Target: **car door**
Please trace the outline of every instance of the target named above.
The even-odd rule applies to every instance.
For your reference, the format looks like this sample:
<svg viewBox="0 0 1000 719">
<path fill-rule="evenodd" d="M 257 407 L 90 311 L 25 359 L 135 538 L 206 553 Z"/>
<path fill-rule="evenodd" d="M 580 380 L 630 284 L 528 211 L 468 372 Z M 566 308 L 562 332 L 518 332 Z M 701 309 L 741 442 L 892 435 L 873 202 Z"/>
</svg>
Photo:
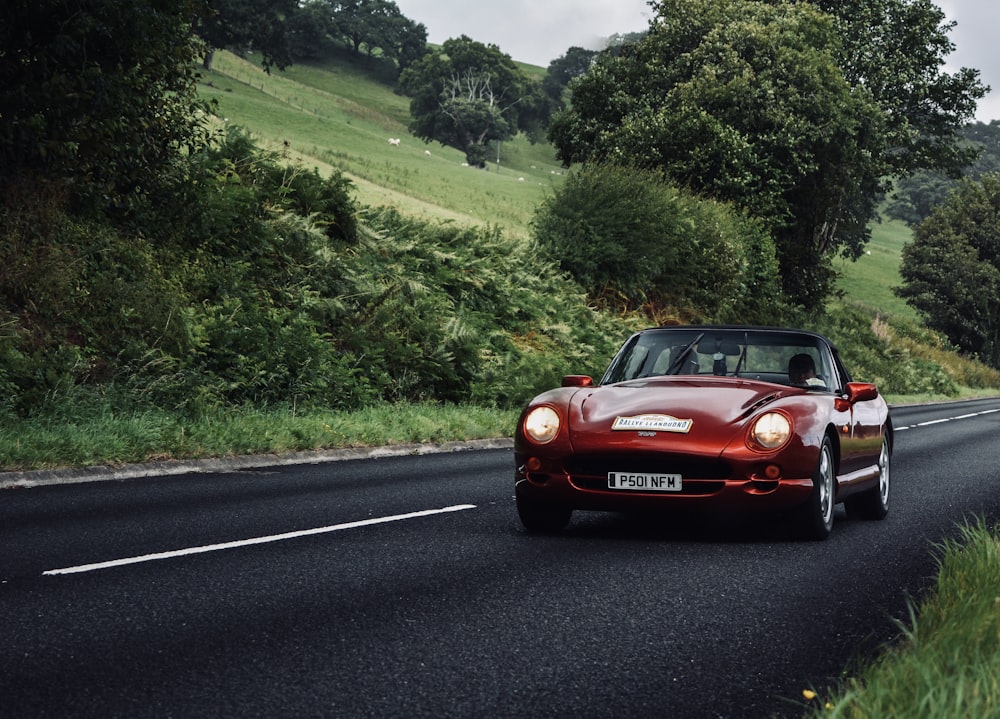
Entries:
<svg viewBox="0 0 1000 719">
<path fill-rule="evenodd" d="M 867 383 L 854 382 L 841 361 L 837 352 L 833 350 L 838 386 L 836 390 L 835 414 L 841 445 L 841 458 L 840 475 L 849 475 L 874 471 L 878 461 L 886 418 L 885 403 L 878 395 L 875 386 Z"/>
</svg>

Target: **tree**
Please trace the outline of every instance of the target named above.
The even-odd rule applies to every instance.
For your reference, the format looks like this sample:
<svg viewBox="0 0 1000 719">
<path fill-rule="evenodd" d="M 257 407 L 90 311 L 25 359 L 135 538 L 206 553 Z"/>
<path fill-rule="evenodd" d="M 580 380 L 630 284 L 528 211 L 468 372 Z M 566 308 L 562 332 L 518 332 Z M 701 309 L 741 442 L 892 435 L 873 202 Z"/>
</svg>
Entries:
<svg viewBox="0 0 1000 719">
<path fill-rule="evenodd" d="M 933 214 L 915 228 L 913 241 L 904 247 L 900 271 L 904 284 L 895 291 L 925 318 L 929 326 L 940 331 L 963 352 L 977 356 L 992 367 L 1000 368 L 1000 174 L 990 174 L 977 181 L 965 180 Z"/>
<path fill-rule="evenodd" d="M 331 0 L 329 4 L 341 36 L 346 40 L 355 54 L 360 54 L 363 45 L 370 59 L 378 50 L 385 56 L 406 66 L 423 54 L 426 43 L 426 29 L 423 25 L 415 23 L 402 15 L 394 0 Z"/>
<path fill-rule="evenodd" d="M 501 52 L 497 46 L 483 44 L 464 36 L 446 40 L 440 51 L 427 53 L 400 76 L 400 88 L 411 97 L 411 131 L 426 141 L 436 141 L 464 152 L 470 165 L 484 167 L 491 152 L 491 143 L 511 139 L 520 130 L 530 131 L 537 128 L 548 107 L 539 84 L 526 76 L 508 55 Z"/>
<path fill-rule="evenodd" d="M 905 222 L 912 227 L 926 219 L 957 185 L 959 181 L 942 171 L 924 170 L 899 180 L 896 184 L 894 195 L 885 209 L 887 215 Z M 963 177 L 975 180 L 986 174 L 1000 171 L 1000 121 L 994 120 L 987 124 L 979 122 L 967 126 L 961 130 L 962 142 L 978 153 L 975 162 L 963 171 Z"/>
<path fill-rule="evenodd" d="M 315 61 L 325 56 L 331 50 L 339 32 L 326 0 L 309 0 L 300 5 L 299 9 L 287 20 L 286 25 L 290 52 L 293 60 Z"/>
<path fill-rule="evenodd" d="M 947 57 L 956 48 L 947 35 L 956 23 L 946 23 L 945 13 L 931 0 L 809 0 L 836 19 L 837 31 L 842 40 L 838 63 L 847 81 L 854 87 L 865 86 L 881 109 L 887 150 L 883 160 L 887 166 L 886 176 L 904 176 L 918 170 L 938 170 L 954 177 L 975 158 L 975 151 L 960 140 L 959 132 L 974 116 L 977 102 L 989 89 L 980 82 L 978 69 L 961 68 L 952 75 L 942 71 Z"/>
<path fill-rule="evenodd" d="M 745 0 L 668 0 L 653 4 L 658 14 L 646 36 L 614 55 L 603 53 L 589 73 L 572 82 L 572 108 L 555 116 L 548 133 L 564 163 L 595 161 L 633 162 L 662 170 L 677 182 L 701 194 L 738 205 L 764 221 L 776 240 L 785 293 L 794 301 L 811 308 L 820 305 L 832 286 L 831 256 L 836 252 L 861 253 L 882 174 L 878 159 L 884 152 L 878 108 L 864 88 L 851 88 L 837 68 L 840 45 L 831 17 L 806 4 L 771 5 Z"/>
<path fill-rule="evenodd" d="M 355 55 L 361 55 L 362 49 L 369 59 L 379 56 L 395 62 L 400 72 L 422 56 L 426 49 L 427 34 L 426 27 L 403 16 L 396 3 L 391 0 L 307 0 L 287 22 L 294 55 L 309 59 L 323 57 L 332 41 L 345 43 Z"/>
<path fill-rule="evenodd" d="M 230 49 L 239 53 L 252 50 L 261 53 L 261 64 L 268 73 L 273 65 L 281 69 L 292 63 L 285 23 L 298 7 L 298 0 L 208 0 L 210 11 L 195 24 L 195 31 L 206 43 L 203 65 L 206 70 L 211 70 L 213 52 L 217 49 Z"/>
<path fill-rule="evenodd" d="M 406 70 L 421 58 L 427 50 L 427 29 L 425 25 L 413 21 L 401 16 L 396 22 L 395 28 L 392 38 L 394 42 L 392 46 L 393 55 L 396 60 L 400 73 Z"/>
<path fill-rule="evenodd" d="M 566 88 L 572 80 L 586 73 L 590 68 L 598 52 L 574 46 L 569 48 L 565 54 L 551 61 L 548 67 L 542 85 L 547 96 L 560 107 L 563 105 L 563 95 Z"/>
<path fill-rule="evenodd" d="M 202 146 L 205 139 L 204 104 L 198 100 L 193 62 L 197 57 L 198 45 L 191 36 L 191 23 L 200 5 L 196 0 L 106 0 L 99 2 L 52 0 L 8 0 L 4 7 L 0 39 L 0 186 L 27 182 L 30 176 L 44 176 L 48 181 L 73 182 L 73 196 L 87 195 L 96 202 L 117 204 L 132 195 L 149 191 L 166 165 L 181 151 Z"/>
</svg>

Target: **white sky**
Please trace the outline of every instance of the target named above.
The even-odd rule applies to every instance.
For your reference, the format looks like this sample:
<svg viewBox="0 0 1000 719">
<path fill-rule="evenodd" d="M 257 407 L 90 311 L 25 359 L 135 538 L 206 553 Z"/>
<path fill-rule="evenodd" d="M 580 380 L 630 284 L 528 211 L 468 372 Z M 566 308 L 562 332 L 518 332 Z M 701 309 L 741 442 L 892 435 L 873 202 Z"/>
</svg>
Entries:
<svg viewBox="0 0 1000 719">
<path fill-rule="evenodd" d="M 597 49 L 603 46 L 602 40 L 613 34 L 639 31 L 646 29 L 651 12 L 645 0 L 395 0 L 403 15 L 427 26 L 429 42 L 438 43 L 464 34 L 480 42 L 496 45 L 513 59 L 545 67 L 572 46 Z M 979 69 L 982 81 L 994 89 L 980 104 L 976 119 L 985 122 L 1000 118 L 1000 45 L 996 37 L 1000 24 L 1000 2 L 996 0 L 937 0 L 938 5 L 957 26 L 949 35 L 957 50 L 949 59 L 948 71 L 967 66 Z"/>
</svg>

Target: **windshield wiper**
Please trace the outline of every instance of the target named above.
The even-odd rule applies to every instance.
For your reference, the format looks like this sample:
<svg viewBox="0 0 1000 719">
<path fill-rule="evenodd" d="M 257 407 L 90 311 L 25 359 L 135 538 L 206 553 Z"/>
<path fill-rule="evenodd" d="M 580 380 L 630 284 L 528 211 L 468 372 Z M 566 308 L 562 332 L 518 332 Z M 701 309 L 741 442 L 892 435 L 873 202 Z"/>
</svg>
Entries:
<svg viewBox="0 0 1000 719">
<path fill-rule="evenodd" d="M 748 344 L 748 336 L 745 332 L 744 337 L 744 344 L 734 371 L 733 376 L 738 377 L 743 364 L 745 360 L 747 354 Z"/>
<path fill-rule="evenodd" d="M 691 343 L 689 343 L 668 368 L 665 374 L 668 375 L 674 375 L 683 362 L 698 342 L 703 338 L 705 333 L 701 332 Z"/>
</svg>

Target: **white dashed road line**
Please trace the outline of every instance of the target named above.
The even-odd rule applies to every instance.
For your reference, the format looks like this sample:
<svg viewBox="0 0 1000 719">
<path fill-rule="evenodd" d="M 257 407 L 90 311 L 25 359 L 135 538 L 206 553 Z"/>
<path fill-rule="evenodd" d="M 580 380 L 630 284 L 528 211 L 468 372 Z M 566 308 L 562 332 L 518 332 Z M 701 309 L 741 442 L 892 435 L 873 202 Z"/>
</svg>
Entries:
<svg viewBox="0 0 1000 719">
<path fill-rule="evenodd" d="M 904 426 L 894 427 L 894 431 L 899 431 L 923 427 L 965 419 L 973 418 L 998 412 L 1000 412 L 1000 409 L 991 409 L 975 413 L 971 413 L 948 418 L 935 420 Z"/>
<path fill-rule="evenodd" d="M 157 553 L 45 571 L 43 575 L 51 576 L 86 572 L 115 567 L 183 556 L 255 545 L 367 526 L 465 510 L 474 509 L 476 505 L 454 505 L 454 506 L 363 520 L 328 526 L 273 535 Z"/>
</svg>

